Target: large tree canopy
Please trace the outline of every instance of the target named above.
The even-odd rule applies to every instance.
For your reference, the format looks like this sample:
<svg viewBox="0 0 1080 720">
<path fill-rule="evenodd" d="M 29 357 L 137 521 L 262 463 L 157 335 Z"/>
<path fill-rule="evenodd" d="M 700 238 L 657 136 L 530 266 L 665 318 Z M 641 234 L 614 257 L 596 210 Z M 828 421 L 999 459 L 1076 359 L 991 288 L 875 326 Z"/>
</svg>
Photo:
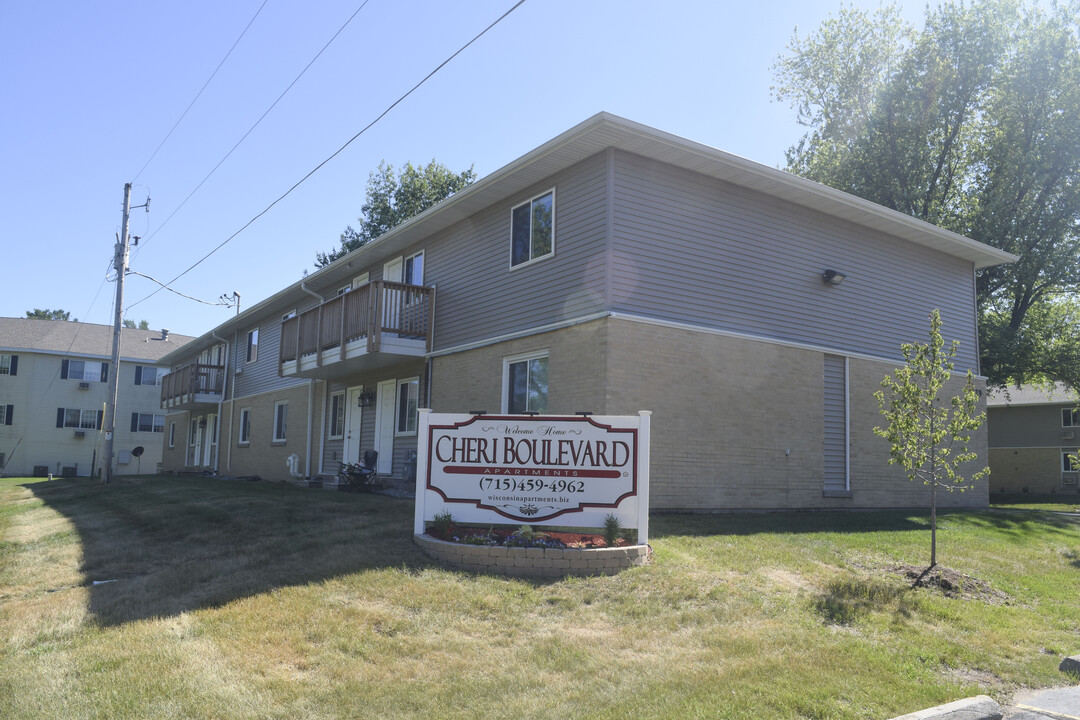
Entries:
<svg viewBox="0 0 1080 720">
<path fill-rule="evenodd" d="M 348 226 L 340 237 L 340 247 L 327 253 L 317 252 L 315 267 L 322 267 L 373 240 L 396 226 L 471 184 L 476 177 L 472 168 L 456 174 L 444 165 L 433 160 L 428 165 L 416 167 L 409 163 L 396 175 L 393 167 L 384 161 L 369 175 L 366 198 L 359 219 L 359 229 Z"/>
<path fill-rule="evenodd" d="M 977 0 L 964 4 L 949 2 L 928 10 L 922 31 L 903 23 L 895 6 L 884 6 L 872 13 L 846 6 L 807 37 L 796 36 L 775 65 L 777 98 L 791 103 L 808 132 L 787 154 L 788 170 L 1019 255 L 1018 263 L 982 270 L 977 280 L 982 368 L 992 384 L 1058 379 L 1080 387 L 1080 338 L 1075 309 L 1069 301 L 1080 287 L 1080 4 L 1072 0 L 1043 9 L 1008 0 Z"/>
<path fill-rule="evenodd" d="M 36 309 L 26 311 L 26 318 L 33 319 L 55 320 L 70 321 L 70 312 L 60 309 Z M 73 321 L 77 322 L 77 318 Z"/>
</svg>

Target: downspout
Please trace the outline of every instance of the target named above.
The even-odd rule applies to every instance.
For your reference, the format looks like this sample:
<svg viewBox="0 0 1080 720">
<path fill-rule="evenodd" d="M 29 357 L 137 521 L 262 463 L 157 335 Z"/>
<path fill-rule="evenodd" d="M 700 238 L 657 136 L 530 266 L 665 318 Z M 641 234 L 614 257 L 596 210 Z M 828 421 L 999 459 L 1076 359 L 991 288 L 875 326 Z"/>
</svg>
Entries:
<svg viewBox="0 0 1080 720">
<path fill-rule="evenodd" d="M 430 342 L 427 355 L 425 358 L 426 389 L 425 387 L 426 402 L 425 407 L 432 410 L 432 392 L 431 385 L 433 373 L 431 353 L 435 346 L 436 306 L 437 287 L 433 283 L 431 301 L 432 305 L 431 314 L 431 327 L 429 328 Z"/>
<path fill-rule="evenodd" d="M 216 476 L 219 470 L 219 466 L 221 443 L 222 408 L 225 395 L 226 383 L 228 383 L 229 355 L 230 346 L 227 340 L 218 336 L 215 331 L 211 331 L 211 336 L 225 345 L 224 361 L 222 382 L 223 384 L 221 396 L 219 398 L 215 432 L 216 436 L 215 441 L 217 445 L 217 450 L 214 457 L 214 472 Z M 231 420 L 230 422 L 230 434 L 231 432 Z"/>
<path fill-rule="evenodd" d="M 314 389 L 315 379 L 308 379 L 307 429 L 305 455 L 305 462 L 304 466 L 306 474 L 311 478 L 312 435 L 313 431 L 314 396 L 315 394 Z M 302 281 L 300 287 L 304 292 L 314 297 L 319 301 L 320 305 L 326 301 L 322 296 L 311 290 L 306 285 L 306 281 Z M 296 363 L 299 370 L 299 358 Z M 317 352 L 321 352 L 318 347 L 317 345 Z"/>
<path fill-rule="evenodd" d="M 231 473 L 231 455 L 233 444 L 233 427 L 235 411 L 235 372 L 233 377 L 229 378 L 227 374 L 225 380 L 228 384 L 230 391 L 230 411 L 229 434 L 229 441 L 228 445 L 226 470 Z M 238 330 L 234 329 L 233 351 L 235 351 L 236 343 L 238 336 Z M 228 365 L 228 358 L 225 363 Z"/>
</svg>

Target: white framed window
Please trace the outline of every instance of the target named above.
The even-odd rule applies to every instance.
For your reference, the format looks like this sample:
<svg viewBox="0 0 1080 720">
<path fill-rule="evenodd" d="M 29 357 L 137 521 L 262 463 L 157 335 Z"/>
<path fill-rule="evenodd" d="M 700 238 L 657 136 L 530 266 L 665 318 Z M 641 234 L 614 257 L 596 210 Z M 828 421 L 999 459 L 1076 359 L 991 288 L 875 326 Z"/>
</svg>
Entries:
<svg viewBox="0 0 1080 720">
<path fill-rule="evenodd" d="M 298 312 L 294 309 L 293 309 L 282 315 L 282 323 L 296 316 Z"/>
<path fill-rule="evenodd" d="M 11 404 L 5 404 L 2 398 L 0 401 L 0 425 L 5 425 L 9 426 L 13 424 L 14 406 Z"/>
<path fill-rule="evenodd" d="M 80 429 L 99 429 L 99 412 L 95 410 L 74 409 L 70 408 L 58 409 L 58 427 Z"/>
<path fill-rule="evenodd" d="M 163 433 L 165 420 L 164 415 L 160 415 L 148 413 L 132 413 L 131 428 L 131 432 L 148 432 Z"/>
<path fill-rule="evenodd" d="M 341 287 L 337 289 L 336 294 L 338 296 L 348 293 L 352 290 L 352 285 L 347 285 Z"/>
<path fill-rule="evenodd" d="M 399 380 L 397 386 L 397 398 L 395 431 L 396 435 L 411 435 L 417 432 L 419 377 Z"/>
<path fill-rule="evenodd" d="M 253 363 L 257 361 L 258 355 L 259 332 L 259 328 L 254 328 L 247 333 L 246 363 Z"/>
<path fill-rule="evenodd" d="M 1062 423 L 1062 427 L 1080 427 L 1080 409 L 1070 408 L 1062 408 L 1061 413 Z"/>
<path fill-rule="evenodd" d="M 188 440 L 189 447 L 194 448 L 196 445 L 196 438 L 198 430 L 198 420 L 194 418 L 190 419 L 190 424 Z"/>
<path fill-rule="evenodd" d="M 549 256 L 554 253 L 554 204 L 555 190 L 552 189 L 513 208 L 511 222 L 511 268 Z"/>
<path fill-rule="evenodd" d="M 424 269 L 424 253 L 422 251 L 404 259 L 404 267 L 403 282 L 407 284 L 421 286 L 423 285 Z"/>
<path fill-rule="evenodd" d="M 275 403 L 274 410 L 273 443 L 282 443 L 286 441 L 287 435 L 287 419 L 288 401 L 279 401 Z"/>
<path fill-rule="evenodd" d="M 1071 449 L 1061 449 L 1061 464 L 1062 472 L 1076 472 L 1080 471 L 1080 464 L 1076 463 L 1074 457 L 1078 451 L 1075 447 Z"/>
<path fill-rule="evenodd" d="M 175 443 L 176 423 L 171 421 L 169 426 L 168 441 L 168 448 L 175 448 Z"/>
<path fill-rule="evenodd" d="M 67 373 L 66 378 L 72 380 L 78 380 L 86 382 L 104 382 L 107 378 L 107 364 L 95 361 L 73 360 L 64 361 L 67 365 Z"/>
<path fill-rule="evenodd" d="M 344 436 L 345 412 L 345 391 L 334 392 L 330 397 L 330 422 L 329 439 L 342 439 Z"/>
<path fill-rule="evenodd" d="M 239 423 L 238 442 L 239 445 L 248 445 L 250 441 L 251 421 L 250 423 L 251 412 L 251 408 L 242 408 L 240 411 Z"/>
<path fill-rule="evenodd" d="M 505 358 L 503 366 L 503 411 L 512 414 L 531 412 L 546 413 L 548 403 L 548 366 L 549 358 L 547 350 L 535 353 Z"/>
<path fill-rule="evenodd" d="M 17 366 L 18 356 L 9 354 L 0 354 L 0 375 L 17 375 Z"/>
<path fill-rule="evenodd" d="M 165 373 L 164 369 L 159 368 L 152 366 L 136 366 L 135 371 L 135 385 L 141 385 L 160 386 L 162 377 Z"/>
</svg>

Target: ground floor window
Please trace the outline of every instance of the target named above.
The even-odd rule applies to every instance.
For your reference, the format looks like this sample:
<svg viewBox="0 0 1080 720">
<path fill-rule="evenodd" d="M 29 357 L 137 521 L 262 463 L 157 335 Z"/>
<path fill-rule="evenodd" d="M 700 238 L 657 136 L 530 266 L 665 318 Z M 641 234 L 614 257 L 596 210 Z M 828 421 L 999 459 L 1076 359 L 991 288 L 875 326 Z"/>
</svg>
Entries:
<svg viewBox="0 0 1080 720">
<path fill-rule="evenodd" d="M 547 352 L 504 359 L 503 403 L 505 412 L 516 414 L 527 412 L 546 413 L 548 403 L 548 368 L 549 360 Z"/>
<path fill-rule="evenodd" d="M 1062 449 L 1061 454 L 1061 464 L 1063 472 L 1075 472 L 1080 471 L 1080 465 L 1076 461 L 1077 449 L 1073 448 L 1074 449 Z"/>
<path fill-rule="evenodd" d="M 250 422 L 251 408 L 241 408 L 240 415 L 238 439 L 238 444 L 242 445 L 246 445 L 250 443 L 250 434 L 251 424 Z"/>
<path fill-rule="evenodd" d="M 173 448 L 175 445 L 175 439 L 176 423 L 171 421 L 169 429 L 168 442 L 168 448 Z"/>
<path fill-rule="evenodd" d="M 275 403 L 273 437 L 273 442 L 286 442 L 288 401 L 280 401 Z"/>
<path fill-rule="evenodd" d="M 330 398 L 330 426 L 329 435 L 330 439 L 341 439 L 344 435 L 345 411 L 345 391 L 340 391 L 332 394 Z"/>
<path fill-rule="evenodd" d="M 419 378 L 411 378 L 398 381 L 397 390 L 397 411 L 396 434 L 414 434 L 417 429 L 418 401 Z"/>
</svg>

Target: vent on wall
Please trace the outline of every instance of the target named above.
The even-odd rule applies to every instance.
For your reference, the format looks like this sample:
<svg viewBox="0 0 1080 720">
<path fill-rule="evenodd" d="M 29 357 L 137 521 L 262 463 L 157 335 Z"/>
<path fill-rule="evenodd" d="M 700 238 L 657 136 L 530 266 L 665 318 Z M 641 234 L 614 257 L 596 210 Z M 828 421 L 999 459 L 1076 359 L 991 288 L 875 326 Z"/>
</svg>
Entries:
<svg viewBox="0 0 1080 720">
<path fill-rule="evenodd" d="M 74 432 L 74 437 L 78 439 L 85 438 L 85 431 L 81 430 L 77 430 L 75 431 Z"/>
<path fill-rule="evenodd" d="M 80 382 L 78 386 L 79 390 L 89 390 L 90 386 L 89 382 Z"/>
<path fill-rule="evenodd" d="M 1078 484 L 1078 474 L 1074 472 L 1070 473 L 1063 473 L 1061 481 L 1063 488 L 1075 488 Z"/>
</svg>

